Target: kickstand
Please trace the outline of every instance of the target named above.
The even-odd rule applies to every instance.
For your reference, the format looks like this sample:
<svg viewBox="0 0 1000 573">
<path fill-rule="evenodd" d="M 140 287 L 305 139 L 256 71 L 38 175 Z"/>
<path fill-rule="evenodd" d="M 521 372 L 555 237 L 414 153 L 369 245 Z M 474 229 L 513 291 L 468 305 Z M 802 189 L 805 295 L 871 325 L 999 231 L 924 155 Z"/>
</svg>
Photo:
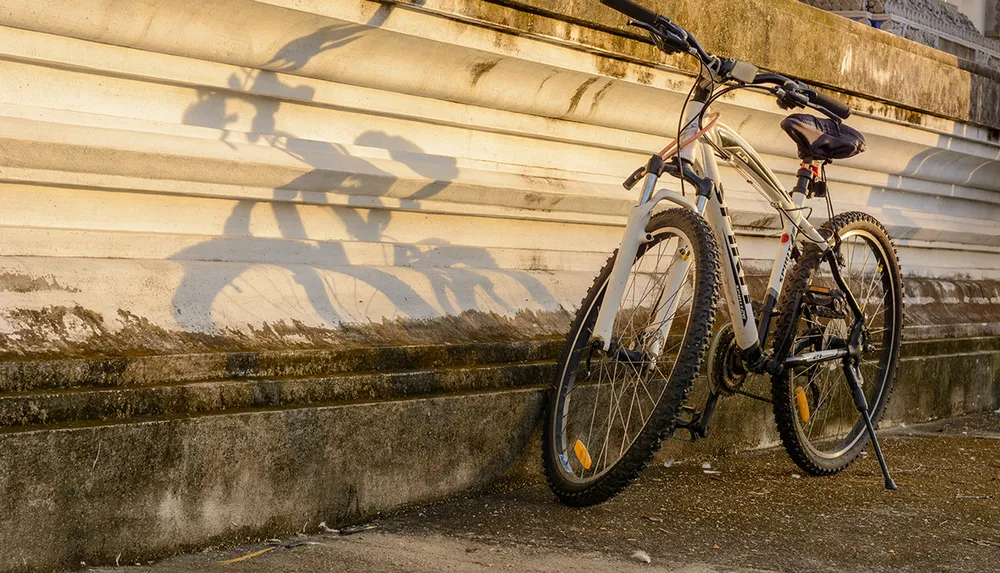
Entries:
<svg viewBox="0 0 1000 573">
<path fill-rule="evenodd" d="M 850 362 L 850 360 L 845 360 L 844 367 L 844 371 L 853 394 L 855 404 L 861 415 L 871 439 L 871 442 L 882 471 L 885 481 L 885 488 L 888 490 L 896 490 L 897 486 L 890 476 L 888 468 L 877 439 L 875 428 L 871 420 L 868 405 L 862 389 L 862 382 L 860 376 L 860 372 Z"/>
</svg>

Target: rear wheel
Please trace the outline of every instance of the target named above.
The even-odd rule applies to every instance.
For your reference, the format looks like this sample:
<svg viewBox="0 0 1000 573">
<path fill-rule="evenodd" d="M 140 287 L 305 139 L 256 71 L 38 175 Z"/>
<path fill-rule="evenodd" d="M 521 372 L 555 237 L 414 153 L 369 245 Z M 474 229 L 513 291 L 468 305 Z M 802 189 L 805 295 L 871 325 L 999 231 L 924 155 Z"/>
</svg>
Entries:
<svg viewBox="0 0 1000 573">
<path fill-rule="evenodd" d="M 681 407 L 705 356 L 716 308 L 719 277 L 718 253 L 711 230 L 700 216 L 686 209 L 671 209 L 653 217 L 646 229 L 652 239 L 640 246 L 614 324 L 611 350 L 607 354 L 591 343 L 592 332 L 615 259 L 614 255 L 604 267 L 586 296 L 572 326 L 558 366 L 554 387 L 550 392 L 543 433 L 544 466 L 549 485 L 563 503 L 578 506 L 592 505 L 610 499 L 630 483 L 658 449 L 661 437 L 671 434 Z M 670 270 L 688 268 L 683 276 Z"/>
<path fill-rule="evenodd" d="M 891 394 L 900 351 L 902 322 L 902 279 L 894 246 L 880 223 L 868 214 L 849 212 L 837 216 L 820 230 L 829 237 L 836 228 L 841 240 L 839 270 L 862 310 L 866 323 L 862 339 L 863 352 L 858 366 L 872 421 L 876 424 L 881 418 Z M 857 458 L 870 441 L 865 425 L 857 409 L 840 359 L 793 369 L 773 378 L 772 385 L 775 418 L 784 447 L 797 465 L 812 475 L 828 475 L 841 471 Z M 827 261 L 815 245 L 807 245 L 792 274 L 775 332 L 778 356 L 846 347 L 853 317 L 834 281 Z"/>
</svg>

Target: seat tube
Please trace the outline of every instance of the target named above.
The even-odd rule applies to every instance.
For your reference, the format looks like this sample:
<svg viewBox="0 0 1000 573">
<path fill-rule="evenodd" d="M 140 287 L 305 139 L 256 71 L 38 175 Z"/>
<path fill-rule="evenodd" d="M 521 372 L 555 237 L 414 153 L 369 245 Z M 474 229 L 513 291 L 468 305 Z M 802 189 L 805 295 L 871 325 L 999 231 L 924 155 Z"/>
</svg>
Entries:
<svg viewBox="0 0 1000 573">
<path fill-rule="evenodd" d="M 709 146 L 703 146 L 703 163 L 706 176 L 716 182 L 715 191 L 705 207 L 704 215 L 712 228 L 720 249 L 723 279 L 723 287 L 737 343 L 741 349 L 752 354 L 760 351 L 757 326 L 753 311 L 749 290 L 745 279 L 735 235 L 726 203 L 716 160 L 714 154 Z"/>
<path fill-rule="evenodd" d="M 792 248 L 798 238 L 798 229 L 791 217 L 783 217 L 784 223 L 780 240 L 768 283 L 768 288 L 764 299 L 759 328 L 759 343 L 763 347 L 778 299 L 781 293 Z M 804 162 L 797 175 L 797 182 L 791 193 L 792 204 L 796 208 L 800 208 L 804 204 L 810 184 L 814 178 L 814 171 Z"/>
</svg>

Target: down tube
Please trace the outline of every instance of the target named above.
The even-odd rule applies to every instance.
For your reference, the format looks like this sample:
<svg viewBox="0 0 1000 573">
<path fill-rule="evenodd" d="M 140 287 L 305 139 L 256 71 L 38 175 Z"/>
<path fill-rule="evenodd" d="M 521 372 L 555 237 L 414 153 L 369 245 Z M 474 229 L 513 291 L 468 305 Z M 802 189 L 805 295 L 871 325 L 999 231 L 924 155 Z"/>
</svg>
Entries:
<svg viewBox="0 0 1000 573">
<path fill-rule="evenodd" d="M 714 232 L 722 255 L 723 287 L 738 346 L 744 350 L 759 348 L 757 326 L 755 321 L 749 292 L 740 260 L 738 248 L 725 200 L 723 187 L 714 151 L 710 145 L 699 143 L 702 154 L 702 164 L 706 176 L 715 182 L 715 192 L 706 206 L 704 214 Z"/>
</svg>

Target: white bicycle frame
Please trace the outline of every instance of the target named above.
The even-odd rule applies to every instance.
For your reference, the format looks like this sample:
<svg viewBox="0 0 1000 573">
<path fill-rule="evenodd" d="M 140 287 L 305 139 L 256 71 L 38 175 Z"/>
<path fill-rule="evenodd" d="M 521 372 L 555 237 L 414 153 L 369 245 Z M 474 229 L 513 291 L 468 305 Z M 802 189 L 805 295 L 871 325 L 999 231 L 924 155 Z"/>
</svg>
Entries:
<svg viewBox="0 0 1000 573">
<path fill-rule="evenodd" d="M 738 346 L 745 351 L 763 347 L 765 337 L 759 332 L 722 186 L 717 157 L 722 157 L 744 177 L 783 215 L 784 226 L 771 272 L 764 304 L 767 321 L 781 293 L 787 264 L 792 247 L 805 234 L 807 239 L 819 245 L 825 251 L 833 246 L 833 239 L 825 240 L 801 213 L 806 194 L 797 188 L 791 194 L 783 189 L 777 178 L 748 143 L 729 127 L 718 122 L 696 141 L 680 150 L 681 157 L 693 163 L 699 175 L 712 181 L 714 189 L 708 198 L 699 194 L 695 205 L 678 193 L 665 189 L 654 192 L 658 181 L 657 173 L 648 173 L 643 181 L 641 198 L 630 214 L 593 331 L 593 337 L 601 343 L 604 351 L 609 351 L 613 341 L 612 329 L 640 244 L 653 238 L 645 232 L 654 210 L 661 201 L 670 201 L 696 212 L 707 220 L 721 251 L 724 293 Z M 665 283 L 665 292 L 674 293 L 657 311 L 656 320 L 651 324 L 659 324 L 659 335 L 650 337 L 646 350 L 655 358 L 671 327 L 679 301 L 678 293 L 691 265 L 688 244 L 682 239 L 672 261 Z M 679 141 L 685 141 L 698 132 L 697 118 L 702 112 L 703 104 L 693 101 L 688 107 L 683 122 L 687 126 Z M 822 358 L 802 355 L 805 360 Z"/>
</svg>

